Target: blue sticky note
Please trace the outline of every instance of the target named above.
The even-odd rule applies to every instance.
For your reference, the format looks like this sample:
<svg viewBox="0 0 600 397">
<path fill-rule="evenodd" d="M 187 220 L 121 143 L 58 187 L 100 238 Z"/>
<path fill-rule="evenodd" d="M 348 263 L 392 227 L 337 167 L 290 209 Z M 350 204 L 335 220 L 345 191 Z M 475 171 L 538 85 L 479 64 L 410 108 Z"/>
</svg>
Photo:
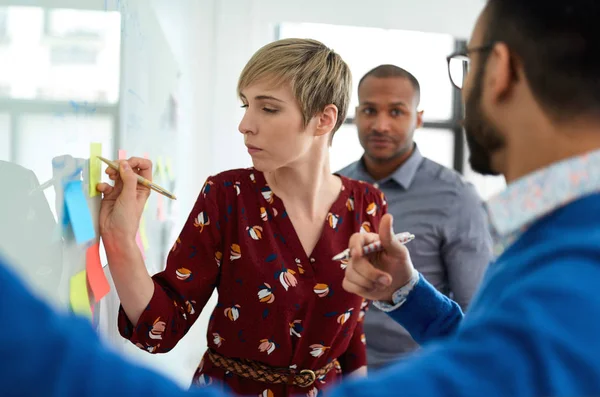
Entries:
<svg viewBox="0 0 600 397">
<path fill-rule="evenodd" d="M 77 244 L 83 244 L 95 238 L 95 233 L 92 219 L 83 190 L 82 183 L 80 180 L 68 182 L 64 190 L 64 198 L 67 209 L 68 219 L 71 225 Z"/>
<path fill-rule="evenodd" d="M 62 223 L 63 229 L 67 228 L 69 224 L 69 219 L 67 207 L 66 202 L 66 200 L 63 205 L 62 219 Z"/>
</svg>

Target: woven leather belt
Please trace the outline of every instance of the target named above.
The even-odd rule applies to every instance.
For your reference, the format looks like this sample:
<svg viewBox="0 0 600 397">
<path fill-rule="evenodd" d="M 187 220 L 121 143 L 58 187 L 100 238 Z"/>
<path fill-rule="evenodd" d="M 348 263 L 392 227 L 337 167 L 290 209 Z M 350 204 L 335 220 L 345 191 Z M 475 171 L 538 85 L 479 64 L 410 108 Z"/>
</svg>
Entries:
<svg viewBox="0 0 600 397">
<path fill-rule="evenodd" d="M 294 385 L 305 388 L 309 387 L 320 377 L 328 373 L 336 364 L 338 360 L 334 360 L 321 369 L 315 371 L 307 369 L 297 371 L 286 368 L 279 368 L 271 367 L 255 361 L 243 359 L 234 359 L 225 357 L 214 351 L 209 348 L 207 355 L 214 365 L 224 370 L 229 371 L 239 376 L 261 382 L 276 384 L 282 384 Z"/>
</svg>

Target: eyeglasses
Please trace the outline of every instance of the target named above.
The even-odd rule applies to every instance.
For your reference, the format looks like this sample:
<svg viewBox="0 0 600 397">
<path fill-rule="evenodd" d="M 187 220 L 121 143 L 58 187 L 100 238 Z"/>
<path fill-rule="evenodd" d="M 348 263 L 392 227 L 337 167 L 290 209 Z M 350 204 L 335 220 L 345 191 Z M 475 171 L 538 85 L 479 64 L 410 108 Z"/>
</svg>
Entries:
<svg viewBox="0 0 600 397">
<path fill-rule="evenodd" d="M 468 49 L 464 49 L 451 54 L 447 58 L 449 77 L 452 83 L 456 88 L 461 89 L 463 88 L 463 84 L 469 69 L 470 59 L 469 54 L 475 52 L 483 52 L 491 50 L 493 47 L 494 43 L 492 43 L 487 45 Z"/>
</svg>

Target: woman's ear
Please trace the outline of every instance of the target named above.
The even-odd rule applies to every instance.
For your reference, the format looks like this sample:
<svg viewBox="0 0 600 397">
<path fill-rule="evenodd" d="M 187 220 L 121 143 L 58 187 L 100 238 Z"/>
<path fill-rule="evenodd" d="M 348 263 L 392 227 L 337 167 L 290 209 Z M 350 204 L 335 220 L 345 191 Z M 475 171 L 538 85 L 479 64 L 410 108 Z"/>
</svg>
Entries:
<svg viewBox="0 0 600 397">
<path fill-rule="evenodd" d="M 337 122 L 338 116 L 338 110 L 336 106 L 332 104 L 328 104 L 318 116 L 318 120 L 317 127 L 315 133 L 316 136 L 320 136 L 325 135 L 331 132 L 334 128 Z"/>
</svg>

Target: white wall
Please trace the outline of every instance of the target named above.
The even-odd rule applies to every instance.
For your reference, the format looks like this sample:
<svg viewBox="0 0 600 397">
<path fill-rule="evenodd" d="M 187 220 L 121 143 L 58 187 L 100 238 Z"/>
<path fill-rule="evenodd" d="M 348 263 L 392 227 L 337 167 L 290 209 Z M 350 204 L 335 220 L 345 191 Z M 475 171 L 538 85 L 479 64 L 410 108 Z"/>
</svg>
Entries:
<svg viewBox="0 0 600 397">
<path fill-rule="evenodd" d="M 475 20 L 484 5 L 484 0 L 455 0 L 451 2 L 438 0 L 381 0 L 370 2 L 359 0 L 329 0 L 325 1 L 311 0 L 292 2 L 287 2 L 275 0 L 257 0 L 259 23 L 286 21 L 325 23 L 346 25 L 422 31 L 426 32 L 447 33 L 460 38 L 468 38 Z"/>
</svg>

